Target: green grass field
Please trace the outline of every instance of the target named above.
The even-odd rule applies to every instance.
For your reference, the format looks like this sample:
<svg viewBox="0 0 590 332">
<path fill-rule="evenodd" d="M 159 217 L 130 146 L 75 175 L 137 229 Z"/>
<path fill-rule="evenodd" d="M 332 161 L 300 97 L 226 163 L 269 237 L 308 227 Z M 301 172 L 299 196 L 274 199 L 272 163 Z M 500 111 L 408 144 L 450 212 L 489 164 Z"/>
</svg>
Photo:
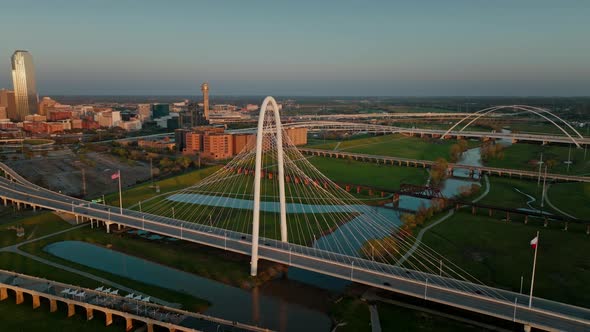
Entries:
<svg viewBox="0 0 590 332">
<path fill-rule="evenodd" d="M 357 139 L 339 141 L 334 141 L 324 144 L 313 145 L 312 148 L 334 150 L 370 154 L 400 157 L 407 158 L 429 160 L 434 160 L 438 158 L 443 158 L 448 159 L 451 145 L 456 144 L 455 140 L 424 139 L 416 137 L 408 137 L 397 134 L 392 135 L 375 136 Z M 478 141 L 469 141 L 469 146 L 474 147 L 480 144 Z"/>
<path fill-rule="evenodd" d="M 481 328 L 473 326 L 440 316 L 422 311 L 410 309 L 386 303 L 378 303 L 377 305 L 381 326 L 383 331 L 444 331 L 452 332 L 459 331 L 482 331 Z"/>
<path fill-rule="evenodd" d="M 535 295 L 541 297 L 587 307 L 590 288 L 590 258 L 586 253 L 590 246 L 590 240 L 584 232 L 565 231 L 554 228 L 544 228 L 539 224 L 509 223 L 480 215 L 474 216 L 467 212 L 463 211 L 431 229 L 424 237 L 424 242 L 433 249 L 464 269 L 487 285 L 519 291 L 521 274 L 524 278 L 524 293 L 529 290 L 533 253 L 528 242 L 535 236 L 536 231 L 540 229 L 540 237 L 535 286 Z"/>
<path fill-rule="evenodd" d="M 586 160 L 584 160 L 584 149 L 577 149 L 574 145 L 571 149 L 571 158 L 572 162 L 569 173 L 567 169 L 568 154 L 570 150 L 567 146 L 545 145 L 540 145 L 521 143 L 517 143 L 505 148 L 503 159 L 488 160 L 486 163 L 487 166 L 504 168 L 521 169 L 534 171 L 538 171 L 538 164 L 535 162 L 539 160 L 542 152 L 544 161 L 554 160 L 556 164 L 547 171 L 552 173 L 573 174 L 571 175 L 582 174 L 590 174 L 590 152 L 587 153 Z"/>
<path fill-rule="evenodd" d="M 158 185 L 160 189 L 160 194 L 185 188 L 190 186 L 205 178 L 219 169 L 219 166 L 215 166 L 192 171 L 154 182 L 154 185 Z M 157 194 L 151 183 L 147 183 L 141 184 L 128 189 L 124 190 L 123 201 L 123 206 L 128 207 L 153 196 Z M 119 196 L 117 192 L 104 196 L 107 204 L 119 206 Z"/>
<path fill-rule="evenodd" d="M 556 184 L 552 184 L 549 189 L 547 194 L 551 202 L 559 209 L 578 218 L 588 220 L 590 219 L 590 183 L 560 183 Z"/>
<path fill-rule="evenodd" d="M 16 244 L 48 234 L 67 229 L 72 226 L 66 222 L 54 213 L 46 212 L 38 212 L 36 213 L 26 213 L 28 216 L 5 223 L 0 226 L 0 247 L 3 247 Z M 25 230 L 25 235 L 22 237 L 16 237 L 16 229 L 12 229 L 17 226 L 22 226 Z"/>
<path fill-rule="evenodd" d="M 427 182 L 428 174 L 426 170 L 421 168 L 414 168 L 386 165 L 382 165 L 351 160 L 337 159 L 322 157 L 312 157 L 309 160 L 315 167 L 334 182 L 344 184 L 355 184 L 394 189 L 399 188 L 401 183 L 422 184 Z"/>
</svg>

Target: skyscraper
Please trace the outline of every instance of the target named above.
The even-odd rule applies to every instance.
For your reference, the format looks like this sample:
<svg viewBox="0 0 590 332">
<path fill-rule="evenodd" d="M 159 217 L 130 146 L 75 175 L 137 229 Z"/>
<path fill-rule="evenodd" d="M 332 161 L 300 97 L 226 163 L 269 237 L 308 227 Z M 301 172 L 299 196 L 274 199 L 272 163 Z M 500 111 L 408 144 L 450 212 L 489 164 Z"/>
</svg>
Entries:
<svg viewBox="0 0 590 332">
<path fill-rule="evenodd" d="M 12 73 L 16 106 L 16 117 L 12 120 L 23 121 L 26 115 L 36 114 L 38 107 L 38 97 L 36 87 L 35 73 L 31 55 L 28 51 L 18 50 L 14 52 L 11 58 L 12 66 Z"/>
<path fill-rule="evenodd" d="M 208 83 L 203 83 L 201 86 L 201 90 L 203 94 L 203 107 L 204 111 L 203 113 L 205 120 L 209 120 L 209 88 Z"/>
</svg>

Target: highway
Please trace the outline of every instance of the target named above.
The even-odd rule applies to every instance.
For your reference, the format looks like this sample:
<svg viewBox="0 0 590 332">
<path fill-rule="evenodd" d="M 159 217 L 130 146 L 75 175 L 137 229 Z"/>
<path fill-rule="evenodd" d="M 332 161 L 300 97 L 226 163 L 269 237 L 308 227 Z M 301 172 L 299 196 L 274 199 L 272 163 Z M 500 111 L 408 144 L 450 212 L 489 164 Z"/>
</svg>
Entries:
<svg viewBox="0 0 590 332">
<path fill-rule="evenodd" d="M 269 239 L 261 238 L 259 252 L 260 258 L 279 263 L 411 296 L 547 330 L 586 331 L 590 330 L 590 309 L 583 308 L 534 297 L 532 308 L 528 308 L 528 296 L 508 291 L 404 268 L 302 246 Z M 59 194 L 26 182 L 15 182 L 0 177 L 0 198 L 16 202 L 102 221 L 109 225 L 117 224 L 247 255 L 251 253 L 251 235 L 194 223 L 124 209 L 93 203 Z M 11 178 L 19 179 L 4 165 L 0 166 Z"/>
</svg>

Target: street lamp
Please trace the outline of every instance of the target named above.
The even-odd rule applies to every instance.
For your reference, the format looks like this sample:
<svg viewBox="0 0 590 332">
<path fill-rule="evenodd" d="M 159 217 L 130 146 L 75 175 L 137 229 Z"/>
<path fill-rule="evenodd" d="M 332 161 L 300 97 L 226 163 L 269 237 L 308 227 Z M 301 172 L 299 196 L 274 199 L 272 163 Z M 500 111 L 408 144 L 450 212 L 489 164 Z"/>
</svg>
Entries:
<svg viewBox="0 0 590 332">
<path fill-rule="evenodd" d="M 354 265 L 354 261 L 351 261 L 351 274 L 350 278 L 352 282 L 353 279 Z"/>
</svg>

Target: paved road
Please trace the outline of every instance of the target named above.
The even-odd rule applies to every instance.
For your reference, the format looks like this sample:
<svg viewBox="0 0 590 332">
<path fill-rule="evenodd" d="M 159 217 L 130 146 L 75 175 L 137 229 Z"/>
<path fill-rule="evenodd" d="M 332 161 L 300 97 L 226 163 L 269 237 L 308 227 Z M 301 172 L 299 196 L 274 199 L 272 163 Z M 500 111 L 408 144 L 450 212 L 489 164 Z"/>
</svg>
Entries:
<svg viewBox="0 0 590 332">
<path fill-rule="evenodd" d="M 508 291 L 404 268 L 302 246 L 261 238 L 259 245 L 259 256 L 264 259 L 348 280 L 431 301 L 520 323 L 547 330 L 586 331 L 590 330 L 590 310 L 535 297 L 532 308 L 527 307 L 528 296 Z M 0 177 L 0 197 L 36 205 L 47 209 L 89 217 L 111 223 L 116 223 L 162 235 L 181 239 L 247 255 L 250 254 L 252 240 L 250 235 L 209 226 L 124 209 L 120 215 L 118 209 L 88 202 L 52 192 L 36 186 L 12 182 Z"/>
</svg>

